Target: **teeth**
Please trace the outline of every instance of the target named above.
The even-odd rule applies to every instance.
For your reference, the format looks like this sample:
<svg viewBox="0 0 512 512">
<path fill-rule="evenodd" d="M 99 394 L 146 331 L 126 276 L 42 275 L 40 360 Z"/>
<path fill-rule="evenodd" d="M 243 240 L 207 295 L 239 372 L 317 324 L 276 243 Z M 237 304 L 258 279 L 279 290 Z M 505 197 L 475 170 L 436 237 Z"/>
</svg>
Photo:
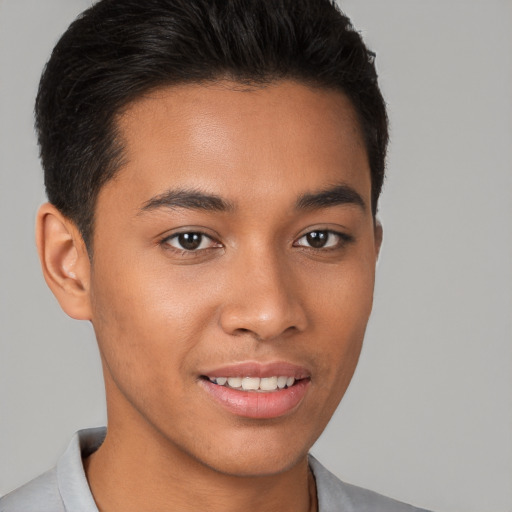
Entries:
<svg viewBox="0 0 512 512">
<path fill-rule="evenodd" d="M 283 389 L 286 385 L 287 381 L 287 377 L 283 376 L 281 376 L 277 378 L 277 385 L 279 389 Z"/>
<path fill-rule="evenodd" d="M 231 388 L 241 388 L 242 386 L 242 381 L 241 377 L 229 377 L 228 380 L 228 386 Z"/>
<path fill-rule="evenodd" d="M 251 391 L 274 391 L 290 387 L 295 383 L 295 378 L 283 376 L 273 376 L 271 377 L 266 377 L 262 378 L 254 377 L 225 377 L 209 378 L 210 381 L 221 386 L 225 386 L 236 389 L 240 389 Z"/>
<path fill-rule="evenodd" d="M 259 389 L 260 385 L 260 378 L 256 378 L 248 377 L 242 379 L 242 389 L 247 390 L 255 390 Z"/>
<path fill-rule="evenodd" d="M 276 377 L 269 377 L 265 378 L 261 378 L 259 388 L 262 390 L 270 391 L 278 389 L 277 388 L 277 384 L 278 378 Z"/>
<path fill-rule="evenodd" d="M 231 378 L 227 378 L 227 383 L 229 387 L 236 388 L 240 388 L 242 385 L 242 378 L 236 377 L 229 377 Z"/>
</svg>

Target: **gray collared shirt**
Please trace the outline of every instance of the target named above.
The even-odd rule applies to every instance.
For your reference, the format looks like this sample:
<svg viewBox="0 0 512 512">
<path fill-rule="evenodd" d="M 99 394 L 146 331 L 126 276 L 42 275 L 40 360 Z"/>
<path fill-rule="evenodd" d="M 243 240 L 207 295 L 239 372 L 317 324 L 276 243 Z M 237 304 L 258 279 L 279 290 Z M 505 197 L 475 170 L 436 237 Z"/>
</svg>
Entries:
<svg viewBox="0 0 512 512">
<path fill-rule="evenodd" d="M 82 459 L 94 452 L 102 443 L 106 434 L 105 427 L 78 431 L 55 467 L 16 490 L 0 498 L 0 512 L 98 512 L 97 508 L 85 475 Z M 311 454 L 309 460 L 316 481 L 319 512 L 428 512 L 402 503 L 365 489 L 342 482 L 319 463 Z"/>
</svg>

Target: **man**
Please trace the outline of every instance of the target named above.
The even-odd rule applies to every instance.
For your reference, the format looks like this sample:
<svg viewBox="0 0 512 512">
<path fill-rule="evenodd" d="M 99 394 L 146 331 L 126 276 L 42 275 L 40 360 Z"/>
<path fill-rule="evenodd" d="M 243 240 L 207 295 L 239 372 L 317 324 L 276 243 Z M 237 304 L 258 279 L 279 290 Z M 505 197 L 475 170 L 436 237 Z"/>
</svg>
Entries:
<svg viewBox="0 0 512 512">
<path fill-rule="evenodd" d="M 372 304 L 375 266 L 383 232 L 376 219 L 387 141 L 387 119 L 371 55 L 345 17 L 328 1 L 102 0 L 83 14 L 60 39 L 43 74 L 36 105 L 36 118 L 49 203 L 42 206 L 37 218 L 37 241 L 44 277 L 66 314 L 93 323 L 102 359 L 107 399 L 108 430 L 81 431 L 53 470 L 1 499 L 1 511 L 239 510 L 243 508 L 300 511 L 419 510 L 339 481 L 307 453 L 338 406 L 355 370 Z"/>
</svg>

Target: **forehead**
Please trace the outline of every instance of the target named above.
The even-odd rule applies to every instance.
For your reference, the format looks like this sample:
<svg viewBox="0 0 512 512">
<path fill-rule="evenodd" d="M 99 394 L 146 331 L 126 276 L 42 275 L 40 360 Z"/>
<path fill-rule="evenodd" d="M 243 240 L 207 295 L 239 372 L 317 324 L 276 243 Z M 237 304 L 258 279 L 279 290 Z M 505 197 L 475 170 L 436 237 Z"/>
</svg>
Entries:
<svg viewBox="0 0 512 512">
<path fill-rule="evenodd" d="M 162 88 L 140 98 L 128 106 L 118 120 L 118 128 L 124 149 L 125 164 L 111 186 L 120 186 L 128 181 L 139 197 L 150 197 L 171 186 L 184 188 L 199 187 L 207 191 L 234 195 L 242 190 L 249 190 L 255 200 L 269 197 L 268 193 L 279 188 L 297 194 L 308 189 L 312 190 L 342 182 L 351 182 L 369 202 L 370 174 L 367 156 L 357 116 L 351 103 L 341 92 L 308 87 L 294 82 L 282 81 L 265 86 L 248 88 L 231 82 L 219 82 L 206 85 L 185 85 Z"/>
</svg>

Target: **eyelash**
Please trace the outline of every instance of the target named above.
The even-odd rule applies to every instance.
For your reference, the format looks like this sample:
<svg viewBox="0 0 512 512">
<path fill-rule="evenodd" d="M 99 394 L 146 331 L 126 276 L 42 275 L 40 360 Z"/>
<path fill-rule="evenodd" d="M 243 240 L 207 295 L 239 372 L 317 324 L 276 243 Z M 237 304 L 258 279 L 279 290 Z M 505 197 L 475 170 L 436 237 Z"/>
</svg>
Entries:
<svg viewBox="0 0 512 512">
<path fill-rule="evenodd" d="M 317 251 L 327 251 L 338 250 L 342 248 L 346 245 L 354 241 L 353 237 L 344 233 L 328 229 L 316 229 L 308 232 L 303 235 L 294 242 L 294 246 L 301 247 L 305 249 Z M 321 239 L 323 235 L 327 235 L 328 239 L 336 236 L 338 240 L 334 245 L 318 247 L 306 246 L 297 243 L 301 240 L 310 237 Z"/>
<path fill-rule="evenodd" d="M 193 231 L 191 230 L 170 235 L 161 240 L 160 245 L 164 246 L 167 250 L 171 250 L 176 251 L 185 256 L 197 255 L 213 249 L 221 248 L 222 244 L 210 236 L 200 231 Z M 350 235 L 329 229 L 316 229 L 308 232 L 299 237 L 293 244 L 294 247 L 299 247 L 306 250 L 327 252 L 325 251 L 336 251 L 353 242 L 354 238 Z M 329 246 L 315 247 L 299 244 L 300 240 L 310 237 L 320 239 L 327 234 L 327 244 L 330 238 L 337 237 L 337 241 Z M 177 240 L 181 237 L 200 237 L 198 247 L 193 248 L 177 247 L 169 243 L 173 240 Z M 209 240 L 211 245 L 208 247 L 201 247 L 206 240 Z"/>
<path fill-rule="evenodd" d="M 183 255 L 188 255 L 205 251 L 216 248 L 221 247 L 220 243 L 216 241 L 210 236 L 202 232 L 198 231 L 187 231 L 183 232 L 177 233 L 163 239 L 160 243 L 162 246 L 166 246 L 167 249 L 177 251 Z M 173 240 L 180 240 L 178 239 L 183 236 L 184 237 L 189 236 L 196 237 L 196 236 L 200 237 L 199 246 L 193 249 L 188 249 L 184 247 L 176 247 L 169 243 Z M 218 247 L 201 247 L 206 240 L 208 240 L 213 244 L 219 244 Z"/>
</svg>

